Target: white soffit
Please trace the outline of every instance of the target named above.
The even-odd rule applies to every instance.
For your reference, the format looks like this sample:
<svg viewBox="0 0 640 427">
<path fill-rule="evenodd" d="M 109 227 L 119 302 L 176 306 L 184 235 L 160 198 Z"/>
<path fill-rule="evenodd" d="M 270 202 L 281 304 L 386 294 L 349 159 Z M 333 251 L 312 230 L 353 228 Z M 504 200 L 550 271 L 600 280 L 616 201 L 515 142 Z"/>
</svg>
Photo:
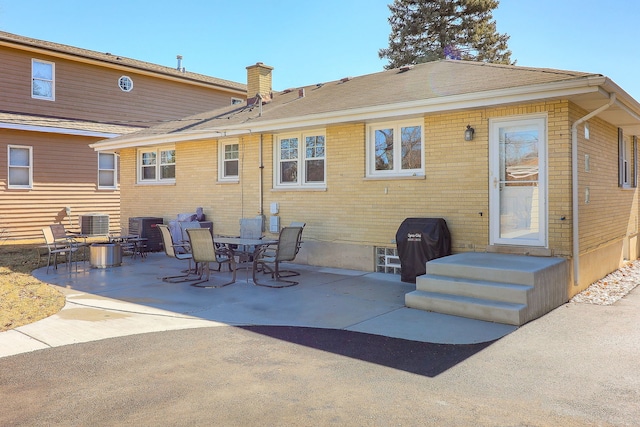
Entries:
<svg viewBox="0 0 640 427">
<path fill-rule="evenodd" d="M 121 135 L 122 134 L 75 129 L 41 126 L 26 125 L 0 122 L 0 128 L 34 132 L 51 133 L 71 135 L 84 136 L 103 138 L 113 138 Z"/>
</svg>

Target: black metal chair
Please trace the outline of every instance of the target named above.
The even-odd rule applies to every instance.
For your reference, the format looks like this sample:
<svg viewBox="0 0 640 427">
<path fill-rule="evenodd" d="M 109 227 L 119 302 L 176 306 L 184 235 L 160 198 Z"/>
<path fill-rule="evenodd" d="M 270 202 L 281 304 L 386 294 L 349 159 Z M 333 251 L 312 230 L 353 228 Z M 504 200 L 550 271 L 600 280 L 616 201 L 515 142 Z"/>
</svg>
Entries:
<svg viewBox="0 0 640 427">
<path fill-rule="evenodd" d="M 46 272 L 48 273 L 51 263 L 52 255 L 55 269 L 57 269 L 57 258 L 58 254 L 62 254 L 66 257 L 67 268 L 71 271 L 73 260 L 73 254 L 78 251 L 79 248 L 74 239 L 68 238 L 56 240 L 51 226 L 42 228 L 43 234 L 48 251 L 47 268 Z M 76 261 L 76 272 L 77 270 L 77 259 Z"/>
</svg>

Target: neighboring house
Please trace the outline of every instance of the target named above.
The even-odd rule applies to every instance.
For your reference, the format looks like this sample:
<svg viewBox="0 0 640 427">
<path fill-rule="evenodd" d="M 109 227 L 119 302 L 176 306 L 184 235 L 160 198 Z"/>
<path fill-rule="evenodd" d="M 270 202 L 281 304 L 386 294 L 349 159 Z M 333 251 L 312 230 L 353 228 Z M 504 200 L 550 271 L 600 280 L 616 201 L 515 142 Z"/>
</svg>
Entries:
<svg viewBox="0 0 640 427">
<path fill-rule="evenodd" d="M 393 252 L 395 234 L 403 219 L 410 217 L 444 217 L 452 237 L 453 253 L 490 252 L 566 258 L 567 295 L 571 296 L 638 255 L 637 136 L 640 132 L 640 104 L 607 77 L 590 73 L 446 60 L 272 93 L 271 68 L 261 63 L 248 67 L 248 104 L 230 106 L 92 144 L 100 152 L 118 152 L 121 160 L 122 216 L 159 216 L 167 221 L 188 207 L 201 206 L 219 234 L 237 233 L 239 218 L 266 215 L 267 232 L 276 216 L 280 227 L 294 221 L 306 221 L 303 249 L 298 260 L 309 264 L 374 271 L 385 254 Z M 144 154 L 176 150 L 175 177 L 147 179 Z"/>
<path fill-rule="evenodd" d="M 114 152 L 97 153 L 88 145 L 97 141 L 125 134 L 160 123 L 207 110 L 246 101 L 246 85 L 185 71 L 181 66 L 171 68 L 134 60 L 109 53 L 101 53 L 0 32 L 0 173 L 0 236 L 15 241 L 42 238 L 41 227 L 58 221 L 78 229 L 78 215 L 93 213 L 109 214 L 109 224 L 112 230 L 120 228 L 119 158 Z M 158 153 L 167 177 L 173 174 L 174 152 Z M 67 206 L 72 216 L 67 216 Z"/>
</svg>

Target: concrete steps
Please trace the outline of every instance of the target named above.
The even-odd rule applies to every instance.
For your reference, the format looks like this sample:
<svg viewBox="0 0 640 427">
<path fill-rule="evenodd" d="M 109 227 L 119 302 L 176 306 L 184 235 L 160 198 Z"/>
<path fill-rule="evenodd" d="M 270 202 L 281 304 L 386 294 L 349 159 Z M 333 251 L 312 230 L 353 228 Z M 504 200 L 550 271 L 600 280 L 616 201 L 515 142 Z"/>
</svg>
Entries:
<svg viewBox="0 0 640 427">
<path fill-rule="evenodd" d="M 426 266 L 426 274 L 416 279 L 416 290 L 405 295 L 405 303 L 407 307 L 482 320 L 519 326 L 545 314 L 567 301 L 568 265 L 565 258 L 537 257 L 489 253 L 464 253 L 429 261 Z"/>
</svg>

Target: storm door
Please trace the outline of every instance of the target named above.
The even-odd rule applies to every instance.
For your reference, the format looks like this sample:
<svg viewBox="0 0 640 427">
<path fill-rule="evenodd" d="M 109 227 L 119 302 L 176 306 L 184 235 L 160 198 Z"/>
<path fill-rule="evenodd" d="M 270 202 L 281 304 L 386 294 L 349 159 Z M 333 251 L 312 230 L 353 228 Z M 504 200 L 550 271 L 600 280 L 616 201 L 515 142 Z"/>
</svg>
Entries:
<svg viewBox="0 0 640 427">
<path fill-rule="evenodd" d="M 546 122 L 546 117 L 539 117 L 518 119 L 495 119 L 490 121 L 490 157 L 489 161 L 490 213 L 490 244 L 498 244 L 545 247 L 547 243 L 547 231 Z"/>
</svg>

